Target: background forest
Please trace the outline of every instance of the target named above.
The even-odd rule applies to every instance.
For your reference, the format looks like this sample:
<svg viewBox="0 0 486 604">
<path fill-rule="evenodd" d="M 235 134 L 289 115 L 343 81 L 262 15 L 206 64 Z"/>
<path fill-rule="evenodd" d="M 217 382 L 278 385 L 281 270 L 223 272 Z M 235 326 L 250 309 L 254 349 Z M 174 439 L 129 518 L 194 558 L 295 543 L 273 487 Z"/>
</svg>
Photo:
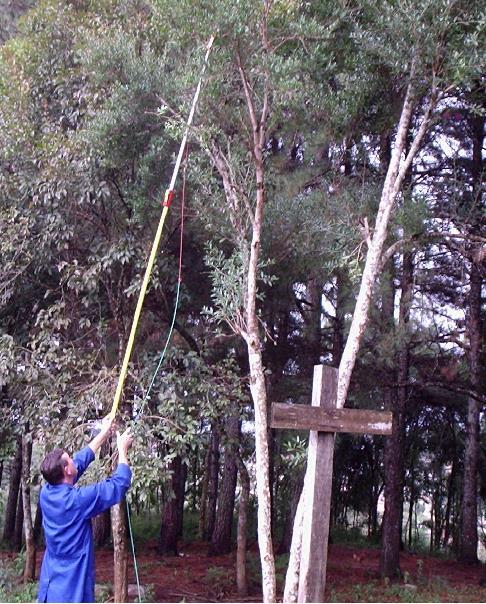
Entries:
<svg viewBox="0 0 486 604">
<path fill-rule="evenodd" d="M 145 266 L 210 35 L 215 36 L 196 115 L 141 320 L 121 407 L 123 422 L 132 422 L 137 436 L 131 456 L 135 480 L 128 497 L 135 519 L 156 518 L 160 554 L 175 553 L 182 533 L 209 542 L 211 553 L 226 553 L 235 547 L 237 513 L 249 509 L 244 534 L 264 547 L 265 521 L 270 520 L 274 554 L 288 552 L 305 470 L 307 434 L 268 429 L 266 415 L 272 401 L 309 404 L 314 364 L 341 365 L 367 259 L 376 241 L 394 157 L 401 162 L 376 262 L 372 291 L 346 399 L 347 407 L 392 410 L 394 431 L 390 438 L 338 434 L 334 460 L 331 535 L 354 531 L 382 545 L 381 574 L 391 577 L 398 575 L 400 547 L 449 553 L 474 564 L 486 542 L 486 429 L 484 413 L 486 225 L 483 182 L 485 113 L 484 8 L 479 0 L 264 0 L 72 0 L 0 1 L 0 537 L 5 548 L 34 550 L 42 539 L 37 499 L 40 485 L 39 460 L 55 445 L 74 451 L 88 440 L 95 419 L 109 412 Z M 97 545 L 110 541 L 110 514 L 94 520 Z M 97 465 L 100 478 L 112 461 L 106 450 Z M 268 584 L 272 569 L 262 552 L 263 582 Z"/>
</svg>

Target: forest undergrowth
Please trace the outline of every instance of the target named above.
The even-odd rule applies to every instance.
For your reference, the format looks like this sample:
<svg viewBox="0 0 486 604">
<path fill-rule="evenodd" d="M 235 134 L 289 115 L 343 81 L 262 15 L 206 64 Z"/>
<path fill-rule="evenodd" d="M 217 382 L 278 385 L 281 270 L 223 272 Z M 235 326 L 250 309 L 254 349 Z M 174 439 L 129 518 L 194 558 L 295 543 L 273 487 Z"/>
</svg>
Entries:
<svg viewBox="0 0 486 604">
<path fill-rule="evenodd" d="M 401 555 L 402 576 L 395 581 L 383 580 L 378 575 L 380 549 L 376 546 L 365 546 L 363 540 L 340 542 L 343 535 L 339 535 L 339 543 L 335 542 L 330 546 L 325 601 L 332 602 L 485 602 L 486 589 L 478 584 L 484 574 L 483 565 L 467 566 L 443 555 L 431 555 L 425 551 L 405 552 Z M 260 579 L 257 548 L 255 542 L 250 548 L 248 559 L 249 596 L 243 599 L 237 595 L 235 571 L 235 552 L 222 556 L 208 556 L 206 543 L 195 541 L 182 541 L 178 556 L 159 556 L 155 539 L 140 540 L 137 555 L 142 589 L 142 602 L 261 602 Z M 36 602 L 37 583 L 22 584 L 23 553 L 0 552 L 0 602 Z M 97 549 L 97 602 L 112 602 L 113 553 L 111 547 Z M 281 601 L 288 556 L 278 556 L 276 562 L 279 599 Z M 130 601 L 138 601 L 135 586 L 133 563 L 131 561 L 129 572 L 131 591 Z M 38 569 L 43 552 L 39 552 Z"/>
</svg>

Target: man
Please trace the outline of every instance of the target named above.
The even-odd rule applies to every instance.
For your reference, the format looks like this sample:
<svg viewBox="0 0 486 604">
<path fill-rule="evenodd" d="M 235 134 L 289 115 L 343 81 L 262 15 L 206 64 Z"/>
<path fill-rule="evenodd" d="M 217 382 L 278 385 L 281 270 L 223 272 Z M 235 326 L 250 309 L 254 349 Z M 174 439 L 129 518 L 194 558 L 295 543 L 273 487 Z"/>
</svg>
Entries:
<svg viewBox="0 0 486 604">
<path fill-rule="evenodd" d="M 41 472 L 47 482 L 41 489 L 40 498 L 46 547 L 40 574 L 38 602 L 94 602 L 95 571 L 94 564 L 94 548 L 91 523 L 91 519 L 122 500 L 131 483 L 131 471 L 128 464 L 127 453 L 134 439 L 128 429 L 121 435 L 117 432 L 118 464 L 117 468 L 109 478 L 101 482 L 90 486 L 75 488 L 74 485 L 94 459 L 97 451 L 109 436 L 112 430 L 112 420 L 105 419 L 97 436 L 84 448 L 75 455 L 73 459 L 62 449 L 56 449 L 46 456 L 41 465 Z"/>
</svg>

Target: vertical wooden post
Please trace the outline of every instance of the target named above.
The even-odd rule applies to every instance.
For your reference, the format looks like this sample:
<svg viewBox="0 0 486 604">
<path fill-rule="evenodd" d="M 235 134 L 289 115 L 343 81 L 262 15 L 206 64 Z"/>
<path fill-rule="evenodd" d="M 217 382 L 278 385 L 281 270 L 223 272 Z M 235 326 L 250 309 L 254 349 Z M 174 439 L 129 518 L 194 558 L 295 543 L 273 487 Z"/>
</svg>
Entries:
<svg viewBox="0 0 486 604">
<path fill-rule="evenodd" d="M 311 429 L 309 439 L 308 462 L 305 483 L 305 495 L 302 546 L 298 598 L 298 602 L 322 602 L 325 586 L 332 486 L 333 458 L 335 434 L 331 432 L 318 432 Z M 319 406 L 330 410 L 335 409 L 338 378 L 338 369 L 321 365 L 315 365 L 314 370 L 312 397 L 312 406 Z"/>
</svg>

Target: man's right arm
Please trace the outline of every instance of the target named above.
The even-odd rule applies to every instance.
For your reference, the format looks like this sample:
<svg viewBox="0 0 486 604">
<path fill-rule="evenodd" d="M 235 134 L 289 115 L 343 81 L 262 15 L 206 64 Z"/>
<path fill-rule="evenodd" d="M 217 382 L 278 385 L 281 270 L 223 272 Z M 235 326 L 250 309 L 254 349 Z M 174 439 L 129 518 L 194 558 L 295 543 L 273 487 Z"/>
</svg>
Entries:
<svg viewBox="0 0 486 604">
<path fill-rule="evenodd" d="M 133 442 L 133 438 L 130 431 L 128 430 L 121 435 L 117 433 L 117 443 L 119 458 L 118 466 L 114 473 L 107 479 L 97 484 L 79 489 L 78 495 L 84 518 L 91 518 L 101 513 L 122 500 L 131 484 L 131 478 L 132 474 L 128 464 L 128 450 Z"/>
</svg>

